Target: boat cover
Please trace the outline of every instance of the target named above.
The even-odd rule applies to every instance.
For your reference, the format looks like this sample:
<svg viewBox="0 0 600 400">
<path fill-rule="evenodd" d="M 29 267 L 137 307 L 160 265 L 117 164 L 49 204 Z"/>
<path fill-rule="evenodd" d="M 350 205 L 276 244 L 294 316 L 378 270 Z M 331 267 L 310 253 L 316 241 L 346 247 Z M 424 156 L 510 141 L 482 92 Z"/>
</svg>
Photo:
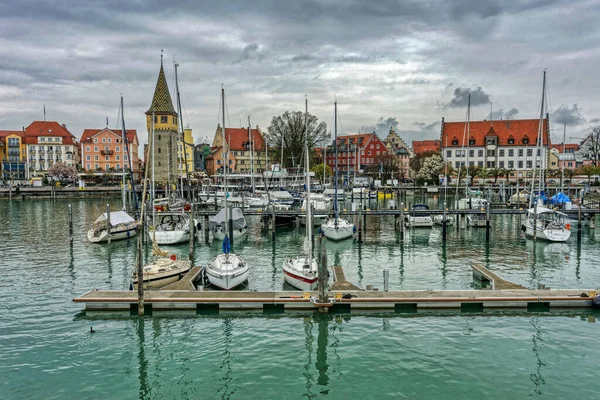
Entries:
<svg viewBox="0 0 600 400">
<path fill-rule="evenodd" d="M 230 211 L 230 216 L 233 222 L 233 229 L 239 229 L 243 228 L 247 226 L 244 216 L 240 208 L 232 208 L 228 211 Z M 211 228 L 220 225 L 224 224 L 225 220 L 225 210 L 224 208 L 219 211 L 219 213 L 214 216 L 209 217 L 209 224 Z"/>
<path fill-rule="evenodd" d="M 123 223 L 130 223 L 136 221 L 124 211 L 116 211 L 114 212 L 110 212 L 110 222 L 112 226 L 116 226 Z M 95 222 L 95 224 L 107 220 L 107 213 L 102 213 Z"/>
<path fill-rule="evenodd" d="M 550 203 L 553 204 L 559 204 L 564 203 L 571 202 L 570 198 L 568 196 L 561 192 L 559 192 L 550 198 Z"/>
</svg>

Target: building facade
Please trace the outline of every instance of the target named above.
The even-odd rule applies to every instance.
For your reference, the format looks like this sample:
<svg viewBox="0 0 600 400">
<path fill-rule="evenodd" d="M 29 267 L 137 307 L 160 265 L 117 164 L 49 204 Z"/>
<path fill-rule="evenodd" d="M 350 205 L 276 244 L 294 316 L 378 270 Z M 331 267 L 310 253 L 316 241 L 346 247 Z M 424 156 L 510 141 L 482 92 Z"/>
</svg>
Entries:
<svg viewBox="0 0 600 400">
<path fill-rule="evenodd" d="M 76 168 L 79 164 L 79 154 L 78 143 L 76 137 L 70 133 L 65 124 L 62 125 L 55 121 L 35 121 L 25 128 L 25 139 L 27 155 L 29 177 L 45 175 L 48 169 L 56 163 L 63 162 L 68 166 Z"/>
<path fill-rule="evenodd" d="M 410 169 L 409 162 L 412 155 L 412 151 L 402 138 L 391 128 L 388 134 L 389 135 L 385 138 L 384 142 L 388 151 L 396 157 L 397 172 L 399 177 L 408 177 Z"/>
<path fill-rule="evenodd" d="M 255 174 L 259 174 L 266 170 L 266 149 L 264 139 L 258 125 L 255 129 L 243 128 L 225 128 L 225 139 L 226 143 L 225 148 L 229 150 L 229 155 L 230 159 L 236 159 L 232 165 L 230 162 L 229 172 L 233 173 L 248 174 L 253 170 Z M 223 138 L 221 126 L 218 125 L 211 147 L 211 154 L 206 158 L 207 164 L 207 172 L 220 173 L 223 165 L 222 153 L 216 151 L 223 147 Z"/>
<path fill-rule="evenodd" d="M 1 175 L 3 180 L 26 179 L 27 175 L 27 164 L 25 138 L 24 131 L 0 131 L 0 149 L 1 171 Z"/>
<path fill-rule="evenodd" d="M 211 152 L 209 144 L 199 144 L 194 147 L 194 171 L 206 171 L 206 161 L 208 156 Z"/>
<path fill-rule="evenodd" d="M 424 140 L 420 141 L 412 141 L 412 151 L 414 155 L 419 155 L 428 152 L 439 152 L 441 148 L 441 144 L 440 140 Z"/>
<path fill-rule="evenodd" d="M 390 153 L 384 143 L 374 132 L 367 134 L 358 134 L 338 136 L 337 141 L 337 147 L 338 155 L 337 159 L 339 172 L 350 172 L 354 171 L 359 172 L 364 172 L 368 167 L 379 165 L 383 157 L 387 157 Z M 325 156 L 327 165 L 334 171 L 335 165 L 335 150 L 333 146 L 327 147 Z"/>
<path fill-rule="evenodd" d="M 161 64 L 154 94 L 150 108 L 146 112 L 146 121 L 148 133 L 148 146 L 145 161 L 148 168 L 154 168 L 154 176 L 157 183 L 176 182 L 178 174 L 177 161 L 178 117 L 173 105 L 164 72 L 161 55 Z"/>
<path fill-rule="evenodd" d="M 126 174 L 131 166 L 135 179 L 139 179 L 139 160 L 138 151 L 139 143 L 136 130 L 126 130 L 126 141 L 125 145 L 123 144 L 122 131 L 105 128 L 103 129 L 85 129 L 80 140 L 81 169 L 86 172 L 96 172 L 121 174 L 124 167 Z"/>
<path fill-rule="evenodd" d="M 178 164 L 178 172 L 179 170 L 184 177 L 186 173 L 186 171 L 193 172 L 195 168 L 194 163 L 194 141 L 192 132 L 192 128 L 185 128 L 184 133 L 183 140 L 177 140 Z M 183 152 L 185 147 L 185 153 Z"/>
<path fill-rule="evenodd" d="M 557 144 L 550 144 L 551 152 L 553 149 L 556 153 L 558 158 L 558 169 L 575 169 L 583 165 L 584 160 L 580 157 L 578 158 L 579 144 L 573 143 L 561 143 Z M 551 164 L 549 168 L 552 168 Z"/>
<path fill-rule="evenodd" d="M 443 159 L 456 169 L 466 165 L 482 167 L 488 169 L 500 168 L 512 170 L 525 171 L 542 168 L 548 168 L 548 153 L 550 141 L 548 130 L 548 118 L 543 120 L 542 137 L 542 142 L 538 149 L 537 142 L 539 123 L 538 119 L 495 121 L 471 121 L 467 129 L 465 122 L 445 122 L 442 118 L 441 137 Z"/>
</svg>

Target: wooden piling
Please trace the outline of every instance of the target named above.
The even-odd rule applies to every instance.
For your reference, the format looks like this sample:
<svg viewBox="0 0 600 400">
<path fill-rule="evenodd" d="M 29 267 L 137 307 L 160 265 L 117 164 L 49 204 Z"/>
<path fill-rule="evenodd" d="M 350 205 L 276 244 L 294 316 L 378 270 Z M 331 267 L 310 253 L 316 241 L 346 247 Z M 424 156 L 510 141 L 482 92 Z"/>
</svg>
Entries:
<svg viewBox="0 0 600 400">
<path fill-rule="evenodd" d="M 488 201 L 486 208 L 486 242 L 488 242 L 489 244 L 490 238 L 490 204 Z"/>
<path fill-rule="evenodd" d="M 106 226 L 107 232 L 108 244 L 111 244 L 111 238 L 110 233 L 111 229 L 110 216 L 110 206 L 108 203 L 106 206 L 107 222 Z"/>
<path fill-rule="evenodd" d="M 442 238 L 443 242 L 446 242 L 447 230 L 447 220 L 446 222 L 447 212 L 446 203 L 444 200 L 443 207 L 443 212 L 442 231 Z"/>
<path fill-rule="evenodd" d="M 327 293 L 327 283 L 328 279 L 327 268 L 327 257 L 325 249 L 325 245 L 323 241 L 323 237 L 321 234 L 319 241 L 319 253 L 318 286 L 318 299 L 319 303 L 324 304 L 328 302 Z M 329 308 L 325 307 L 319 307 L 319 312 L 327 312 Z"/>
<path fill-rule="evenodd" d="M 276 229 L 275 212 L 274 208 L 273 206 L 271 217 L 271 221 L 272 241 L 275 241 L 276 233 Z"/>
<path fill-rule="evenodd" d="M 194 254 L 195 234 L 194 213 L 194 204 L 192 203 L 191 205 L 189 221 L 189 259 L 192 263 L 193 265 L 194 258 Z"/>
<path fill-rule="evenodd" d="M 137 288 L 138 302 L 138 315 L 143 317 L 144 313 L 144 289 L 143 285 L 144 281 L 143 272 L 142 244 L 143 242 L 139 239 L 137 242 L 137 249 L 136 266 L 138 282 Z M 145 221 L 145 211 L 146 210 L 142 209 L 142 221 Z"/>
<path fill-rule="evenodd" d="M 533 228 L 533 240 L 535 241 L 537 237 L 537 201 L 536 199 L 534 206 Z M 532 194 L 533 196 L 533 193 Z"/>
<path fill-rule="evenodd" d="M 581 201 L 578 208 L 578 221 L 577 238 L 577 242 L 579 242 L 581 241 L 582 231 L 582 223 L 581 219 L 582 219 L 581 209 L 583 205 L 583 201 Z"/>
<path fill-rule="evenodd" d="M 405 211 L 404 202 L 401 202 L 400 205 L 400 217 L 401 221 L 400 232 L 400 240 L 403 241 L 404 239 L 404 233 L 405 221 L 405 217 L 404 213 Z"/>
<path fill-rule="evenodd" d="M 68 220 L 69 236 L 69 240 L 72 245 L 73 242 L 73 223 L 72 206 L 70 203 L 68 206 Z"/>
<path fill-rule="evenodd" d="M 209 241 L 209 219 L 208 215 L 205 215 L 204 218 L 204 235 L 205 243 L 208 243 Z"/>
</svg>

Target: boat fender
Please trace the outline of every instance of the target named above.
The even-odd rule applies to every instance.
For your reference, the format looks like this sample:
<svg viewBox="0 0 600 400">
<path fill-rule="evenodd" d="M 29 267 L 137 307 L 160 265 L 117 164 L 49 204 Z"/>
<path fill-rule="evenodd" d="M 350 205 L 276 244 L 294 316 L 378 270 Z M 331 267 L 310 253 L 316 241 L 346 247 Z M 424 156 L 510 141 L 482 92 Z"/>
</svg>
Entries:
<svg viewBox="0 0 600 400">
<path fill-rule="evenodd" d="M 172 254 L 171 253 L 170 258 L 172 261 L 176 261 L 177 259 L 177 258 L 176 254 Z"/>
<path fill-rule="evenodd" d="M 200 222 L 199 221 L 196 225 L 196 229 L 199 231 L 200 231 L 202 226 Z"/>
<path fill-rule="evenodd" d="M 356 226 L 353 226 L 353 233 L 356 233 Z"/>
<path fill-rule="evenodd" d="M 525 225 L 523 225 L 522 224 L 521 229 L 524 233 L 526 230 L 526 229 Z"/>
<path fill-rule="evenodd" d="M 565 226 L 566 229 L 569 230 L 571 229 L 571 225 L 567 223 Z"/>
<path fill-rule="evenodd" d="M 596 296 L 592 302 L 592 308 L 595 309 L 600 309 L 600 296 Z"/>
</svg>

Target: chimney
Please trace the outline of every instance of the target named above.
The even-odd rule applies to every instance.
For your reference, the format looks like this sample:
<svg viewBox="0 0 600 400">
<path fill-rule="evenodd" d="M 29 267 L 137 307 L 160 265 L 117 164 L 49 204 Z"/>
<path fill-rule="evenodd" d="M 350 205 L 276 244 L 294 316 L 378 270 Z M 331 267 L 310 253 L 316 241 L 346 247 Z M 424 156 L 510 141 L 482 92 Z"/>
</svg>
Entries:
<svg viewBox="0 0 600 400">
<path fill-rule="evenodd" d="M 66 124 L 62 124 L 62 127 L 66 129 Z"/>
</svg>

